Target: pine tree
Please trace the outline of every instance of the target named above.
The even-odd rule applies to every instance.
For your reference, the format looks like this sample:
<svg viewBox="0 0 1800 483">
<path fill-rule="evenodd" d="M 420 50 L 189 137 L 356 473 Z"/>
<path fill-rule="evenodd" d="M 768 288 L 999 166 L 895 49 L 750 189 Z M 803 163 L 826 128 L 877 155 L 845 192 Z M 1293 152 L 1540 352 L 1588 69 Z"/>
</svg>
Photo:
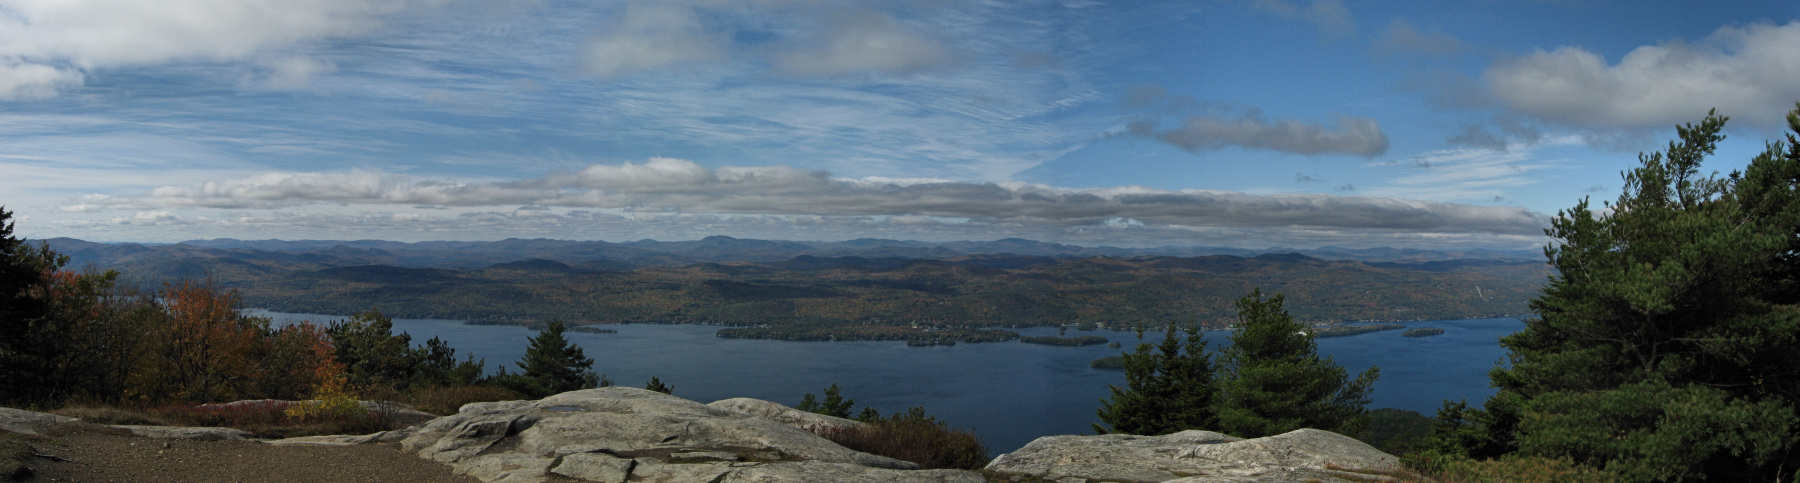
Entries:
<svg viewBox="0 0 1800 483">
<path fill-rule="evenodd" d="M 798 410 L 842 418 L 849 418 L 854 403 L 853 399 L 842 398 L 840 387 L 834 383 L 823 390 L 824 398 L 823 402 L 818 401 L 812 393 L 805 394 L 801 402 L 794 407 Z"/>
<path fill-rule="evenodd" d="M 1483 458 L 1507 454 L 1559 458 L 1616 472 L 1629 481 L 1774 481 L 1795 478 L 1800 461 L 1800 270 L 1800 139 L 1790 133 L 1783 142 L 1772 143 L 1741 172 L 1700 177 L 1699 166 L 1720 140 L 1726 118 L 1711 113 L 1700 123 L 1677 127 L 1678 138 L 1662 152 L 1640 156 L 1640 166 L 1625 174 L 1625 191 L 1601 213 L 1591 212 L 1585 199 L 1553 220 L 1547 234 L 1558 241 L 1544 250 L 1557 273 L 1531 306 L 1541 316 L 1501 342 L 1510 352 L 1510 364 L 1490 373 L 1499 391 L 1482 410 L 1460 410 L 1436 431 L 1432 447 L 1440 452 Z M 1799 107 L 1787 117 L 1791 131 L 1800 133 Z"/>
<path fill-rule="evenodd" d="M 51 307 L 46 298 L 34 295 L 32 290 L 43 286 L 51 273 L 67 263 L 67 258 L 52 251 L 45 245 L 33 246 L 14 236 L 14 223 L 10 221 L 12 214 L 0 206 L 0 401 L 20 403 L 52 402 L 61 393 L 54 368 L 60 345 L 67 338 L 55 332 L 61 327 L 50 319 Z"/>
<path fill-rule="evenodd" d="M 1214 385 L 1211 358 L 1200 330 L 1188 329 L 1185 337 L 1178 336 L 1176 327 L 1171 324 L 1162 342 L 1153 349 L 1150 344 L 1140 343 L 1133 353 L 1123 353 L 1127 383 L 1125 388 L 1111 386 L 1111 400 L 1103 400 L 1097 415 L 1105 425 L 1094 424 L 1093 428 L 1098 434 L 1117 433 L 1144 435 L 1161 435 L 1192 429 L 1210 430 L 1216 428 L 1217 416 L 1213 406 L 1217 391 Z"/>
<path fill-rule="evenodd" d="M 1379 369 L 1372 367 L 1352 380 L 1330 357 L 1319 358 L 1314 337 L 1308 327 L 1294 320 L 1283 308 L 1284 297 L 1280 295 L 1264 300 L 1259 289 L 1237 301 L 1238 327 L 1231 337 L 1232 345 L 1223 351 L 1220 360 L 1218 420 L 1221 432 L 1248 438 L 1279 434 L 1302 428 L 1314 428 L 1346 434 L 1357 434 L 1366 422 L 1365 412 L 1370 387 L 1379 375 Z"/>
<path fill-rule="evenodd" d="M 412 379 L 420 357 L 424 355 L 415 353 L 410 346 L 411 336 L 405 333 L 396 335 L 392 333 L 392 320 L 376 309 L 371 309 L 345 320 L 332 322 L 327 328 L 335 348 L 335 359 L 348 368 L 348 382 L 351 388 L 361 390 L 379 387 L 386 388 L 399 388 Z"/>
<path fill-rule="evenodd" d="M 582 349 L 564 337 L 566 326 L 562 321 L 553 319 L 548 323 L 547 327 L 531 339 L 525 355 L 516 363 L 523 372 L 519 374 L 502 374 L 498 376 L 504 386 L 534 398 L 541 398 L 564 392 L 610 385 L 604 378 L 591 370 L 595 360 L 586 357 Z"/>
<path fill-rule="evenodd" d="M 672 386 L 667 385 L 661 381 L 658 377 L 653 376 L 647 383 L 645 389 L 648 390 L 672 395 Z"/>
<path fill-rule="evenodd" d="M 413 355 L 417 362 L 414 368 L 411 386 L 416 387 L 441 386 L 465 386 L 478 384 L 482 381 L 485 370 L 485 359 L 477 359 L 471 355 L 460 361 L 455 358 L 456 351 L 440 338 L 433 337 L 423 346 L 413 350 Z"/>
</svg>

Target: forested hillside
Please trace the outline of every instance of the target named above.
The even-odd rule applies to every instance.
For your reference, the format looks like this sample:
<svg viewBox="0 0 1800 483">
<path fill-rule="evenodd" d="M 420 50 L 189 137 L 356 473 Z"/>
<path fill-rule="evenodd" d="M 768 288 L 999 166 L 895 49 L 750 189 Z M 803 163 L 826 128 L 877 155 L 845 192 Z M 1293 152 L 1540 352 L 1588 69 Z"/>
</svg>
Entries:
<svg viewBox="0 0 1800 483">
<path fill-rule="evenodd" d="M 399 317 L 472 319 L 487 323 L 536 323 L 554 316 L 579 323 L 615 322 L 830 326 L 846 325 L 1023 326 L 1080 323 L 1126 326 L 1172 322 L 1218 324 L 1227 319 L 1231 297 L 1258 287 L 1289 294 L 1294 315 L 1309 323 L 1362 320 L 1424 320 L 1525 314 L 1525 302 L 1550 273 L 1542 262 L 1477 260 L 1407 264 L 1327 261 L 1300 255 L 1265 255 L 1248 258 L 1220 255 L 1201 257 L 1148 257 L 1135 259 L 968 256 L 949 260 L 805 256 L 774 263 L 729 262 L 613 270 L 576 267 L 548 260 L 519 261 L 466 270 L 367 265 L 320 268 L 289 260 L 194 257 L 139 262 L 200 270 L 241 291 L 247 305 L 282 311 L 345 314 L 377 307 Z"/>
</svg>

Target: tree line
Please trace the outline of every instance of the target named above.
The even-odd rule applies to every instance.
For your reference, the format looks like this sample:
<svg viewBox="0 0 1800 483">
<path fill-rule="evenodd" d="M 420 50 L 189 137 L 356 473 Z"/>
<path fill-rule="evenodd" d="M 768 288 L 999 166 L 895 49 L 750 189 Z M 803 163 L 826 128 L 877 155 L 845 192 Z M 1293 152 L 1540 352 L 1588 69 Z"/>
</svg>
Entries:
<svg viewBox="0 0 1800 483">
<path fill-rule="evenodd" d="M 74 403 L 145 407 L 177 403 L 202 403 L 249 399 L 297 400 L 359 394 L 375 398 L 434 388 L 480 386 L 504 389 L 504 394 L 537 398 L 565 391 L 611 384 L 592 370 L 593 361 L 563 336 L 566 325 L 554 320 L 532 340 L 516 371 L 486 375 L 484 360 L 457 358 L 455 349 L 435 337 L 415 347 L 408 333 L 393 334 L 391 319 L 374 309 L 323 325 L 306 322 L 276 326 L 269 318 L 243 315 L 239 294 L 204 280 L 179 280 L 149 291 L 124 286 L 117 271 L 67 270 L 68 258 L 41 244 L 31 244 L 13 234 L 12 213 L 0 206 L 0 405 L 48 408 Z"/>
</svg>

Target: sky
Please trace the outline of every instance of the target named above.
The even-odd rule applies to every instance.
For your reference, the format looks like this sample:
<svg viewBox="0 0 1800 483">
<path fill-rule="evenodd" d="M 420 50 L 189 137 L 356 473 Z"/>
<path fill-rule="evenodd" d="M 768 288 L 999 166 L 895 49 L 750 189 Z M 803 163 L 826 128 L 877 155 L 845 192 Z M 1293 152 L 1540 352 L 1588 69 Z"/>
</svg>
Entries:
<svg viewBox="0 0 1800 483">
<path fill-rule="evenodd" d="M 1713 108 L 1730 118 L 1726 139 L 1705 170 L 1736 170 L 1788 128 L 1784 116 L 1800 99 L 1800 2 L 1411 1 L 1277 0 L 1228 1 L 672 0 L 642 2 L 523 0 L 0 0 L 0 205 L 13 212 L 20 236 L 162 243 L 193 239 L 594 240 L 685 240 L 714 235 L 787 240 L 905 239 L 937 241 L 1023 238 L 1093 246 L 1527 248 L 1544 244 L 1548 220 L 1588 196 L 1596 207 L 1620 194 L 1622 173 Z"/>
</svg>

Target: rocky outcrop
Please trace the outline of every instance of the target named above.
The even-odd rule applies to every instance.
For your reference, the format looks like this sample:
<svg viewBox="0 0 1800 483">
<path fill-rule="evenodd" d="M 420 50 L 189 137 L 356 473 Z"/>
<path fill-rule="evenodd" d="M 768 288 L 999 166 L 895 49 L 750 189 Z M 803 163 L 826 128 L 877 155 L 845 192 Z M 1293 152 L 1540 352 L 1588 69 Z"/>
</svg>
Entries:
<svg viewBox="0 0 1800 483">
<path fill-rule="evenodd" d="M 706 406 L 739 412 L 813 432 L 859 427 L 866 424 L 858 421 L 799 410 L 778 403 L 750 398 L 731 398 L 710 403 Z"/>
<path fill-rule="evenodd" d="M 73 423 L 79 421 L 75 418 L 8 408 L 0 408 L 0 430 L 31 435 L 41 435 L 62 425 Z"/>
<path fill-rule="evenodd" d="M 579 480 L 601 482 L 858 482 L 981 483 L 993 476 L 997 481 L 1238 483 L 1382 481 L 1383 477 L 1354 471 L 1395 467 L 1398 459 L 1351 438 L 1326 431 L 1304 429 L 1270 437 L 1243 439 L 1206 431 L 1188 431 L 1162 436 L 1046 436 L 989 463 L 984 474 L 955 470 L 921 470 L 912 463 L 850 450 L 807 431 L 857 426 L 865 423 L 802 412 L 773 402 L 740 398 L 705 404 L 642 389 L 611 387 L 562 393 L 542 400 L 476 403 L 463 406 L 457 414 L 403 429 L 361 436 L 316 436 L 267 441 L 276 445 L 348 445 L 399 442 L 402 449 L 486 482 L 530 482 Z M 40 435 L 80 421 L 63 416 L 0 408 L 0 430 Z M 144 437 L 167 438 L 242 439 L 246 435 L 236 429 L 116 426 Z"/>
<path fill-rule="evenodd" d="M 1039 438 L 1019 450 L 996 458 L 986 469 L 999 475 L 1026 476 L 1052 481 L 1179 482 L 1233 482 L 1362 481 L 1370 475 L 1340 471 L 1344 469 L 1381 469 L 1396 466 L 1397 458 L 1347 436 L 1321 430 L 1303 429 L 1279 435 L 1252 439 L 1237 438 L 1214 432 L 1192 430 L 1161 436 L 1104 435 L 1094 436 L 1052 436 Z"/>
<path fill-rule="evenodd" d="M 984 482 L 978 473 L 950 470 L 920 470 L 912 463 L 850 450 L 802 429 L 805 419 L 768 407 L 766 402 L 735 401 L 715 407 L 656 392 L 632 388 L 610 387 L 564 393 L 539 400 L 466 404 L 456 415 L 440 418 L 410 430 L 401 447 L 420 456 L 452 465 L 457 471 L 488 482 L 540 482 L 552 475 L 602 482 L 643 481 L 787 481 Z"/>
</svg>

